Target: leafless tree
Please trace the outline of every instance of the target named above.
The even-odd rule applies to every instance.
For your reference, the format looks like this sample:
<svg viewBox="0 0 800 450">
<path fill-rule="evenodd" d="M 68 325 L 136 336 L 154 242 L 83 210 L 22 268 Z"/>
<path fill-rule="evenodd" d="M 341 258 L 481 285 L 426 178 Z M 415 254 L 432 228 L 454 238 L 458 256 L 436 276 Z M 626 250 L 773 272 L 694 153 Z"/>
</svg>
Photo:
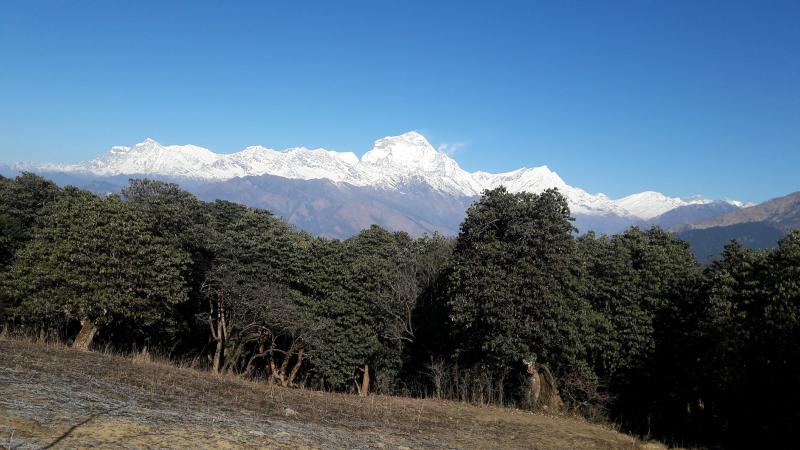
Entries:
<svg viewBox="0 0 800 450">
<path fill-rule="evenodd" d="M 208 303 L 208 325 L 215 344 L 211 367 L 215 373 L 239 371 L 250 377 L 259 367 L 263 368 L 268 380 L 287 386 L 294 384 L 305 355 L 307 338 L 310 330 L 295 304 L 292 291 L 283 284 L 265 282 L 256 283 L 222 266 L 216 266 L 210 270 L 201 290 Z"/>
<path fill-rule="evenodd" d="M 385 338 L 401 343 L 411 343 L 415 340 L 416 331 L 414 314 L 423 294 L 430 289 L 437 279 L 442 268 L 450 252 L 449 245 L 441 237 L 436 237 L 420 240 L 415 247 L 407 249 L 397 257 L 394 265 L 386 277 L 387 281 L 384 291 L 378 298 L 378 305 L 383 315 L 390 318 L 385 331 Z"/>
</svg>

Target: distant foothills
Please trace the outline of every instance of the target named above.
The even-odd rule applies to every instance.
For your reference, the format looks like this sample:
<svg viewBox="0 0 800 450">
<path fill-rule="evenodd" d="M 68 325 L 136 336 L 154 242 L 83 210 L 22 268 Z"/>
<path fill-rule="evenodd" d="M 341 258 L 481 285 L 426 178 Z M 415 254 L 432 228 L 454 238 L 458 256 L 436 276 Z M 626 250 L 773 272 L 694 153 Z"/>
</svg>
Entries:
<svg viewBox="0 0 800 450">
<path fill-rule="evenodd" d="M 503 185 L 511 192 L 540 193 L 549 188 L 556 188 L 566 197 L 578 231 L 614 234 L 633 226 L 645 227 L 656 226 L 672 231 L 688 242 L 699 259 L 707 261 L 720 253 L 724 244 L 733 239 L 750 248 L 771 248 L 789 229 L 800 227 L 800 191 L 756 205 L 730 200 L 712 200 L 700 196 L 680 198 L 649 191 L 614 200 L 603 194 L 592 194 L 568 184 L 546 166 L 519 169 L 508 173 L 467 172 L 445 153 L 438 151 L 418 132 L 409 132 L 401 135 L 382 138 L 360 159 L 353 153 L 299 147 L 280 151 L 255 145 L 233 154 L 219 154 L 195 145 L 163 145 L 151 138 L 132 146 L 116 146 L 97 158 L 76 164 L 24 163 L 0 165 L 0 174 L 9 178 L 25 171 L 39 174 L 61 185 L 73 185 L 100 194 L 119 193 L 131 178 L 149 178 L 174 182 L 204 200 L 226 200 L 270 210 L 301 229 L 317 235 L 345 239 L 374 224 L 392 231 L 405 231 L 414 236 L 436 233 L 455 236 L 468 208 L 485 190 Z"/>
</svg>

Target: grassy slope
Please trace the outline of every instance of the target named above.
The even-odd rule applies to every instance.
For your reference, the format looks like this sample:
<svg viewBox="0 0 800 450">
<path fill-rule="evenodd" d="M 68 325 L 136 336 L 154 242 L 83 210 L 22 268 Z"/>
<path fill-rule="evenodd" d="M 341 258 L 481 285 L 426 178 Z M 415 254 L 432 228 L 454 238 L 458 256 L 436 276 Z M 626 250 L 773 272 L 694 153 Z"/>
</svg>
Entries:
<svg viewBox="0 0 800 450">
<path fill-rule="evenodd" d="M 217 448 L 265 447 L 280 448 L 598 448 L 643 448 L 635 439 L 608 429 L 576 420 L 502 408 L 473 406 L 460 403 L 381 396 L 359 397 L 269 386 L 155 362 L 139 362 L 130 358 L 99 353 L 82 353 L 60 346 L 0 339 L 0 448 L 37 448 L 55 443 L 55 447 L 122 446 L 130 447 Z"/>
</svg>

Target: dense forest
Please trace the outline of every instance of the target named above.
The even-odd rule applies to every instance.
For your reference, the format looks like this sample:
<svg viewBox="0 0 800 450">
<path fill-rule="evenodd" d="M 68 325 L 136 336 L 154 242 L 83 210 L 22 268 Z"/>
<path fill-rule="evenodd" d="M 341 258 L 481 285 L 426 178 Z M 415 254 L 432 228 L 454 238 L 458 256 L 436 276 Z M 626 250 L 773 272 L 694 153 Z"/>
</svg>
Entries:
<svg viewBox="0 0 800 450">
<path fill-rule="evenodd" d="M 105 347 L 121 351 L 148 349 L 178 359 L 190 359 L 211 371 L 232 373 L 269 383 L 366 395 L 373 392 L 572 412 L 594 419 L 618 422 L 625 430 L 679 444 L 732 447 L 781 445 L 800 421 L 800 232 L 792 232 L 769 251 L 752 251 L 730 242 L 721 258 L 705 266 L 697 262 L 685 242 L 660 229 L 632 229 L 615 236 L 576 235 L 565 198 L 556 189 L 534 194 L 491 190 L 470 207 L 457 237 L 429 236 L 416 238 L 374 226 L 344 241 L 316 237 L 293 228 L 269 212 L 222 201 L 203 203 L 176 185 L 150 180 L 132 180 L 120 195 L 99 196 L 71 187 L 63 188 L 27 172 L 14 179 L 0 178 L 0 324 L 6 332 L 60 338 L 81 349 Z"/>
</svg>

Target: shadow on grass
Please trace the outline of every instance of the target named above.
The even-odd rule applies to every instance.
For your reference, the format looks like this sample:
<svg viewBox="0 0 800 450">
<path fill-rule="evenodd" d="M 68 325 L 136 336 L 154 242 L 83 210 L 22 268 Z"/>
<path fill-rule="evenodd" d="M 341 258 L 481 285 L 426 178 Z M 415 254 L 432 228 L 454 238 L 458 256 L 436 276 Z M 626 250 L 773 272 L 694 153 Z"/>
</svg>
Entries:
<svg viewBox="0 0 800 450">
<path fill-rule="evenodd" d="M 71 435 L 75 430 L 84 425 L 88 423 L 96 418 L 105 415 L 120 409 L 119 405 L 118 407 L 111 408 L 101 412 L 93 414 L 84 420 L 72 426 L 61 435 L 52 442 L 45 446 L 41 449 L 48 449 L 52 448 Z"/>
</svg>

